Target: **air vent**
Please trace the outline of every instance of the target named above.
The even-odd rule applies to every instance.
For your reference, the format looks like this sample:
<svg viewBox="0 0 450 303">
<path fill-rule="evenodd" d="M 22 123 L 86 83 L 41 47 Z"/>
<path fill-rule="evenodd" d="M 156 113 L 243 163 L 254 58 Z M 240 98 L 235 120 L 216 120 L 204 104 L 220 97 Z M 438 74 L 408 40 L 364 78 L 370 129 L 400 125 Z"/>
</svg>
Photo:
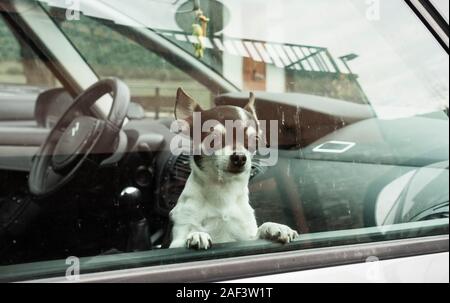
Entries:
<svg viewBox="0 0 450 303">
<path fill-rule="evenodd" d="M 171 172 L 174 179 L 186 182 L 187 179 L 191 171 L 190 166 L 190 157 L 187 155 L 183 155 L 182 153 L 176 160 Z"/>
</svg>

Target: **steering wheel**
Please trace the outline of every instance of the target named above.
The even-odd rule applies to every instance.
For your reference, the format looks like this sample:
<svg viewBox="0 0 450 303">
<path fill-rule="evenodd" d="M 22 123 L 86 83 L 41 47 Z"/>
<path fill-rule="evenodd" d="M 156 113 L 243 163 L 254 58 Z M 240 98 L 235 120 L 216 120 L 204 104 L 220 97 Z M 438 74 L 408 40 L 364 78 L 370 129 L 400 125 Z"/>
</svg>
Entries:
<svg viewBox="0 0 450 303">
<path fill-rule="evenodd" d="M 111 151 L 111 147 L 115 144 L 127 113 L 130 101 L 130 94 L 127 85 L 118 79 L 108 78 L 94 84 L 78 96 L 52 129 L 33 160 L 28 182 L 31 193 L 37 196 L 43 196 L 57 191 L 73 177 L 87 159 L 90 154 Z M 110 111 L 106 118 L 97 118 L 86 115 L 97 100 L 107 94 L 111 94 L 113 99 Z"/>
</svg>

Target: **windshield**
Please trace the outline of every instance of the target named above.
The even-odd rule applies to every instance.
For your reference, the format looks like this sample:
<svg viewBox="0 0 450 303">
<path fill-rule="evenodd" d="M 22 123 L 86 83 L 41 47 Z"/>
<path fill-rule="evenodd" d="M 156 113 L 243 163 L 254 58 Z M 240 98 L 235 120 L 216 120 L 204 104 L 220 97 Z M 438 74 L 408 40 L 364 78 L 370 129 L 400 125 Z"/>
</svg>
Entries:
<svg viewBox="0 0 450 303">
<path fill-rule="evenodd" d="M 370 5 L 358 0 L 332 1 L 328 0 L 312 1 L 283 1 L 283 6 L 277 1 L 232 0 L 227 2 L 209 1 L 188 2 L 168 1 L 113 1 L 107 1 L 107 7 L 113 9 L 112 14 L 83 3 L 79 8 L 91 18 L 98 18 L 98 23 L 107 24 L 111 22 L 128 27 L 146 27 L 158 33 L 201 61 L 242 90 L 281 92 L 296 92 L 328 97 L 362 104 L 370 103 L 379 117 L 391 118 L 421 114 L 447 108 L 449 103 L 449 83 L 448 56 L 438 43 L 403 1 L 374 1 Z M 128 61 L 118 57 L 114 65 L 99 52 L 93 53 L 84 51 L 83 46 L 89 39 L 78 40 L 72 29 L 79 23 L 66 20 L 62 28 L 99 74 L 106 74 L 97 63 L 105 61 L 110 69 L 119 64 L 132 64 L 142 58 L 140 63 L 145 67 L 146 56 L 128 54 Z M 202 22 L 196 14 L 199 8 L 208 21 Z M 134 77 L 144 78 L 135 73 Z M 173 77 L 179 77 L 176 72 Z"/>
</svg>

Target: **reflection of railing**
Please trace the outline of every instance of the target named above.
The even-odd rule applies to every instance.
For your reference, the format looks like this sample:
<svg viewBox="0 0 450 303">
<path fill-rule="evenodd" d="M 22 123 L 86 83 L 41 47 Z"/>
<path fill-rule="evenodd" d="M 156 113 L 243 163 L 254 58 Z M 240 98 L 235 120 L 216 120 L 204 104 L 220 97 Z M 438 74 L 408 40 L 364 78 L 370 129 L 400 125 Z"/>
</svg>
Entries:
<svg viewBox="0 0 450 303">
<path fill-rule="evenodd" d="M 280 68 L 319 72 L 336 73 L 341 72 L 333 57 L 332 57 L 327 48 L 312 46 L 270 42 L 247 39 L 239 39 L 222 36 L 204 37 L 204 45 L 206 49 L 213 49 L 233 55 L 250 58 L 257 62 L 264 62 L 267 64 L 272 64 Z M 198 37 L 182 32 L 159 30 L 158 33 L 172 40 L 176 40 L 178 44 L 182 44 L 186 43 L 190 44 L 198 42 Z"/>
<path fill-rule="evenodd" d="M 161 114 L 170 116 L 173 114 L 175 103 L 175 94 L 172 93 L 177 90 L 178 86 L 167 86 L 162 87 L 158 86 L 152 86 L 145 83 L 134 83 L 131 81 L 127 83 L 135 92 L 141 89 L 145 90 L 144 94 L 133 95 L 132 101 L 140 104 L 144 109 L 147 113 L 151 113 L 152 118 L 159 119 Z M 204 93 L 204 90 L 193 88 L 189 88 L 189 92 L 194 95 Z M 171 93 L 169 96 L 166 91 L 170 91 Z"/>
<path fill-rule="evenodd" d="M 353 73 L 347 65 L 347 61 L 357 58 L 357 54 L 350 54 L 340 58 L 343 62 L 338 64 L 327 48 L 315 46 L 262 41 L 249 39 L 240 39 L 219 35 L 211 35 L 203 38 L 203 43 L 206 50 L 205 56 L 202 60 L 221 73 L 220 64 L 229 64 L 223 60 L 225 54 L 249 59 L 262 64 L 249 64 L 248 60 L 244 60 L 242 64 L 243 68 L 244 89 L 266 90 L 267 78 L 263 76 L 258 79 L 255 75 L 260 72 L 256 69 L 264 65 L 272 65 L 284 70 L 286 78 L 284 85 L 287 92 L 298 92 L 327 97 L 365 104 L 370 102 L 361 87 L 358 80 L 358 75 Z M 188 52 L 193 50 L 192 43 L 198 43 L 198 37 L 185 32 L 162 30 L 155 31 Z M 266 68 L 261 68 L 261 75 L 267 74 Z M 340 65 L 343 69 L 341 72 Z"/>
<path fill-rule="evenodd" d="M 155 116 L 154 115 L 155 120 L 160 118 L 160 112 L 167 112 L 167 110 L 161 110 L 165 107 L 171 107 L 173 110 L 174 102 L 174 97 L 162 96 L 160 94 L 160 89 L 157 87 L 153 96 L 134 96 L 132 101 L 141 104 L 146 112 L 153 112 Z"/>
</svg>

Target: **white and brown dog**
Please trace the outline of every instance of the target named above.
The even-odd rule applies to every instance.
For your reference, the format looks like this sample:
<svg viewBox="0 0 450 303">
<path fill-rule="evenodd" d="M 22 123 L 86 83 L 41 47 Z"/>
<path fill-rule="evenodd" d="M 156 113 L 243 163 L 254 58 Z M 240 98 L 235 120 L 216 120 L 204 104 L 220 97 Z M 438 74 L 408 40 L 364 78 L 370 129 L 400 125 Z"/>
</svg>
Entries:
<svg viewBox="0 0 450 303">
<path fill-rule="evenodd" d="M 240 130 L 231 130 L 233 139 L 231 144 L 224 144 L 219 148 L 214 149 L 209 155 L 197 154 L 192 157 L 191 166 L 192 171 L 180 196 L 177 204 L 171 212 L 170 217 L 173 223 L 171 248 L 182 247 L 201 249 L 209 249 L 213 243 L 220 243 L 258 239 L 266 239 L 284 243 L 288 243 L 298 236 L 297 232 L 287 226 L 275 223 L 265 223 L 258 227 L 253 208 L 249 205 L 249 196 L 248 183 L 250 178 L 252 157 L 255 146 L 250 146 L 250 137 L 258 138 L 259 126 L 254 105 L 255 99 L 252 93 L 248 104 L 243 108 L 232 106 L 219 106 L 209 110 L 204 110 L 190 97 L 183 90 L 178 89 L 175 110 L 176 118 L 184 120 L 189 126 L 193 126 L 195 113 L 200 114 L 202 124 L 206 121 L 216 121 L 209 132 L 203 132 L 199 137 L 202 142 L 192 143 L 204 145 L 207 137 L 213 134 L 225 137 L 228 130 L 226 121 L 241 121 L 236 124 L 243 133 L 243 138 L 237 141 L 236 133 Z M 194 135 L 191 129 L 190 133 L 192 140 Z"/>
</svg>

